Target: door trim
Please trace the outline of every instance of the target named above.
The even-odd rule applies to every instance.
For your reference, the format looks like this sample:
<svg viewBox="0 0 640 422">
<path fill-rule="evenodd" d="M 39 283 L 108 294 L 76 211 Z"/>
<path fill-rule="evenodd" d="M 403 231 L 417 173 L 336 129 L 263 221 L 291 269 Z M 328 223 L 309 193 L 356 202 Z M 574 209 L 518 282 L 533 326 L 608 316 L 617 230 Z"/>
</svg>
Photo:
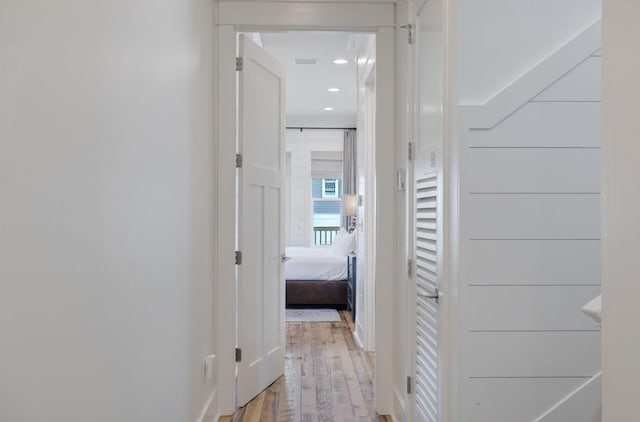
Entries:
<svg viewBox="0 0 640 422">
<path fill-rule="evenodd" d="M 235 367 L 234 363 L 235 337 L 235 321 L 229 317 L 236 314 L 235 293 L 235 207 L 223 205 L 235 203 L 235 186 L 227 181 L 235 179 L 236 125 L 235 59 L 236 55 L 236 34 L 238 30 L 257 29 L 251 19 L 256 2 L 236 2 L 236 20 L 226 25 L 226 16 L 220 16 L 217 26 L 216 85 L 217 95 L 215 107 L 217 128 L 215 137 L 217 168 L 217 198 L 218 209 L 216 245 L 217 266 L 215 274 L 215 288 L 218 326 L 215 334 L 218 356 L 218 407 L 220 414 L 232 414 L 235 410 Z M 314 3 L 317 15 L 310 14 L 300 20 L 290 20 L 297 5 L 280 2 L 259 2 L 261 7 L 285 8 L 290 11 L 269 21 L 270 12 L 260 22 L 260 29 L 280 30 L 294 28 L 300 30 L 318 30 L 332 28 L 348 31 L 371 31 L 376 33 L 377 72 L 376 77 L 376 208 L 376 244 L 392 246 L 395 242 L 394 226 L 387 223 L 395 219 L 395 202 L 388 199 L 395 197 L 394 176 L 395 158 L 395 118 L 394 101 L 387 100 L 394 97 L 394 5 L 388 4 L 380 13 L 385 19 L 380 20 L 378 14 L 369 17 L 353 14 L 354 3 Z M 376 362 L 375 373 L 376 409 L 379 414 L 393 414 L 393 342 L 388 340 L 394 338 L 394 302 L 388 298 L 394 298 L 394 254 L 380 254 L 376 261 Z M 329 16 L 342 16 L 339 28 L 327 25 Z M 226 1 L 218 5 L 228 7 Z"/>
<path fill-rule="evenodd" d="M 461 328 L 460 316 L 463 311 L 459 294 L 461 256 L 461 217 L 460 168 L 469 163 L 461 163 L 459 129 L 460 122 L 457 95 L 457 68 L 458 52 L 457 21 L 458 11 L 457 0 L 444 0 L 442 21 L 444 38 L 443 121 L 443 138 L 444 142 L 440 164 L 442 180 L 442 241 L 443 257 L 440 281 L 444 294 L 440 300 L 440 352 L 444 357 L 441 369 L 440 420 L 455 422 L 460 420 L 459 400 L 461 396 L 461 389 L 459 375 L 461 371 L 461 339 L 459 335 Z M 412 86 L 418 89 L 420 81 L 419 62 L 416 41 L 410 50 L 408 61 L 411 67 Z M 417 95 L 409 99 L 411 106 L 410 120 L 413 138 L 419 135 L 419 121 L 417 114 L 420 106 Z M 414 9 L 409 11 L 409 21 L 415 25 L 422 10 L 429 0 L 423 0 L 416 3 Z M 408 161 L 408 169 L 407 186 L 415 186 L 413 161 Z M 415 304 L 409 299 L 408 320 L 415 326 Z M 414 230 L 413 220 L 415 216 L 412 211 L 407 223 L 411 234 Z M 416 207 L 413 198 L 409 198 L 406 205 L 410 211 Z M 417 294 L 414 286 L 409 291 L 409 298 Z M 412 372 L 416 365 L 412 357 L 410 364 Z M 409 339 L 413 341 L 415 333 L 412 332 Z M 412 416 L 413 409 L 409 409 L 407 413 Z"/>
</svg>

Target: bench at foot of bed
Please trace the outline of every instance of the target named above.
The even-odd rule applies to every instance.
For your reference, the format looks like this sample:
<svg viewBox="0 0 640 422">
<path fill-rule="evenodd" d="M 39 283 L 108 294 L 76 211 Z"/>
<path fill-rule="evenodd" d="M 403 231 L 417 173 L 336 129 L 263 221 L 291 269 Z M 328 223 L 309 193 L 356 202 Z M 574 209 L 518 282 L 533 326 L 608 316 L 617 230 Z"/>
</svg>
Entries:
<svg viewBox="0 0 640 422">
<path fill-rule="evenodd" d="M 286 306 L 307 305 L 322 305 L 342 309 L 346 308 L 347 302 L 347 280 L 334 281 L 296 280 L 286 280 Z"/>
</svg>

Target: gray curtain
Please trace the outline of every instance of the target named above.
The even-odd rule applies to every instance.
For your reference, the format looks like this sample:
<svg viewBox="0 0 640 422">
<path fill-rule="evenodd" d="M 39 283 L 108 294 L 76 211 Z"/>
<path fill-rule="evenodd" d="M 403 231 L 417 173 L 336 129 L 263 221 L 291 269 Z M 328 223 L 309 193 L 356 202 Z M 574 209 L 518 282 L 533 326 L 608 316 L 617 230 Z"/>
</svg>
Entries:
<svg viewBox="0 0 640 422">
<path fill-rule="evenodd" d="M 343 194 L 352 194 L 357 195 L 357 146 L 356 129 L 346 129 L 344 132 L 343 157 Z M 351 221 L 351 217 L 345 216 L 343 219 L 343 224 L 346 230 L 350 227 Z"/>
</svg>

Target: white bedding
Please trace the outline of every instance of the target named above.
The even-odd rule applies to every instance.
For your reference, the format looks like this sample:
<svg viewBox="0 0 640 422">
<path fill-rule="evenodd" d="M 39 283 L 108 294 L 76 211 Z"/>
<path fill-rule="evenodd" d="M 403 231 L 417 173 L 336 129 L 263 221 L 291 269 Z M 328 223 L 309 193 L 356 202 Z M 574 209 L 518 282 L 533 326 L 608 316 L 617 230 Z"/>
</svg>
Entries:
<svg viewBox="0 0 640 422">
<path fill-rule="evenodd" d="M 286 247 L 286 255 L 291 259 L 285 263 L 285 280 L 318 280 L 335 281 L 347 279 L 347 256 L 335 256 L 331 248 L 323 247 L 313 247 L 309 248 L 301 247 Z"/>
</svg>

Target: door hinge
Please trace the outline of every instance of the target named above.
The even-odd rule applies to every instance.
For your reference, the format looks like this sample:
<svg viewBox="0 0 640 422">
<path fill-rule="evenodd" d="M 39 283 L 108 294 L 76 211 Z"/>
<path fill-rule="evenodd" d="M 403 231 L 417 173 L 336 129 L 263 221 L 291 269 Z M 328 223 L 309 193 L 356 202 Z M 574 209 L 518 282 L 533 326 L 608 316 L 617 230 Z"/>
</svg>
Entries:
<svg viewBox="0 0 640 422">
<path fill-rule="evenodd" d="M 243 162 L 243 155 L 241 154 L 236 154 L 236 159 L 235 157 L 236 163 L 236 168 L 242 168 Z"/>
<path fill-rule="evenodd" d="M 235 351 L 235 362 L 238 363 L 242 361 L 242 351 L 240 348 L 236 348 Z"/>
<path fill-rule="evenodd" d="M 413 44 L 413 26 L 412 24 L 408 24 L 406 25 L 402 25 L 401 28 L 406 28 L 408 32 L 408 42 L 409 44 Z"/>
<path fill-rule="evenodd" d="M 241 265 L 242 263 L 242 252 L 240 251 L 236 251 L 235 254 L 235 264 L 237 265 Z"/>
<path fill-rule="evenodd" d="M 236 57 L 236 71 L 242 71 L 243 69 L 243 58 L 241 57 Z"/>
<path fill-rule="evenodd" d="M 412 378 L 411 376 L 407 376 L 407 394 L 411 394 L 412 392 Z"/>
<path fill-rule="evenodd" d="M 413 162 L 414 154 L 413 142 L 409 142 L 408 145 L 408 160 Z"/>
<path fill-rule="evenodd" d="M 413 275 L 413 262 L 410 258 L 407 262 L 407 273 L 408 277 L 412 277 Z"/>
</svg>

